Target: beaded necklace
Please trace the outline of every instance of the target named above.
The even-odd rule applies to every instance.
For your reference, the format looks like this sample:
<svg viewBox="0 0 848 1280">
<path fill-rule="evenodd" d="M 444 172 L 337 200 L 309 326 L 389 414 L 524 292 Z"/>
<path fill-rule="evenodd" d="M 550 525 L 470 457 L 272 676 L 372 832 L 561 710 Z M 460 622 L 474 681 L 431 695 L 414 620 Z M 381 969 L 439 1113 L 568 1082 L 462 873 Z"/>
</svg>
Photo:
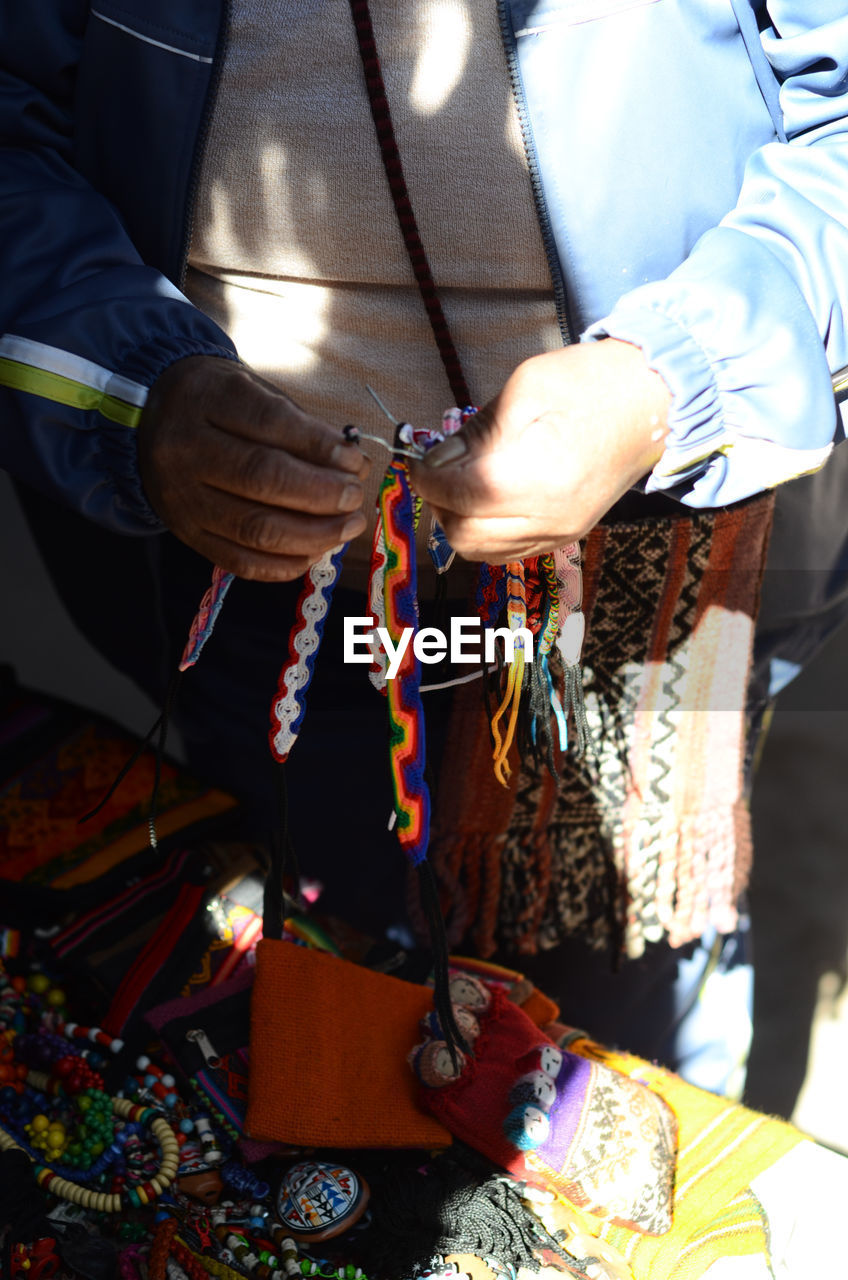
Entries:
<svg viewBox="0 0 848 1280">
<path fill-rule="evenodd" d="M 66 1204 L 62 1221 L 78 1221 L 74 1212 L 110 1215 L 106 1234 L 120 1240 L 150 1241 L 149 1250 L 134 1244 L 117 1254 L 121 1280 L 185 1280 L 202 1280 L 209 1274 L 228 1280 L 285 1280 L 314 1275 L 326 1280 L 368 1280 L 360 1267 L 305 1254 L 269 1209 L 271 1186 L 231 1157 L 234 1145 L 218 1134 L 208 1117 L 181 1099 L 172 1075 L 143 1054 L 123 1084 L 127 1097 L 109 1097 L 99 1070 L 123 1046 L 100 1029 L 65 1020 L 65 992 L 43 973 L 10 977 L 0 961 L 0 1154 L 18 1153 L 40 1189 Z M 42 1240 L 15 1247 L 16 1268 L 29 1264 L 34 1275 L 40 1274 Z M 217 1179 L 217 1195 L 228 1193 L 238 1198 L 210 1206 L 195 1181 L 196 1177 Z M 152 1239 L 144 1218 L 156 1210 Z M 82 1137 L 79 1155 L 74 1157 L 73 1142 Z M 61 1205 L 49 1211 L 60 1221 Z"/>
<path fill-rule="evenodd" d="M 111 1098 L 110 1103 L 113 1114 L 121 1119 L 147 1127 L 160 1147 L 161 1159 L 157 1171 L 150 1179 L 122 1193 L 97 1192 L 59 1175 L 57 1170 L 35 1159 L 23 1144 L 4 1128 L 0 1126 L 0 1151 L 21 1150 L 33 1160 L 36 1180 L 41 1188 L 60 1198 L 98 1212 L 118 1214 L 130 1208 L 139 1208 L 152 1202 L 174 1182 L 179 1166 L 179 1146 L 170 1126 L 164 1118 L 151 1109 L 120 1098 Z M 30 1071 L 25 1079 L 37 1090 L 45 1092 L 51 1082 L 46 1074 Z"/>
</svg>

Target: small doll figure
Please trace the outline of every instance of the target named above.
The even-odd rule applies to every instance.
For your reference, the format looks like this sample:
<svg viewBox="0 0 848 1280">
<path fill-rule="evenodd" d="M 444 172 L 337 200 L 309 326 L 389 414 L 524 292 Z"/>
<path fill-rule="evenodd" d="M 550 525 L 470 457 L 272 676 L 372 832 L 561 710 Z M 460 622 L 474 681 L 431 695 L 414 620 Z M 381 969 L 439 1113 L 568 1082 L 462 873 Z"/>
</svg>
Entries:
<svg viewBox="0 0 848 1280">
<path fill-rule="evenodd" d="M 519 1077 L 510 1093 L 510 1102 L 514 1105 L 528 1103 L 537 1106 L 547 1113 L 556 1100 L 557 1094 L 555 1080 L 543 1070 L 535 1070 Z"/>
<path fill-rule="evenodd" d="M 455 1021 L 467 1045 L 471 1046 L 480 1034 L 480 1025 L 477 1018 L 467 1007 L 454 1003 L 453 1008 Z M 427 1036 L 436 1039 L 444 1039 L 443 1032 L 436 1011 L 431 1011 L 420 1023 L 421 1029 Z"/>
<path fill-rule="evenodd" d="M 548 1042 L 546 1042 L 535 1046 L 526 1054 L 521 1057 L 515 1065 L 522 1070 L 529 1073 L 538 1070 L 555 1080 L 559 1074 L 563 1063 L 563 1053 L 557 1046 Z"/>
<path fill-rule="evenodd" d="M 438 1089 L 458 1079 L 462 1072 L 466 1057 L 457 1051 L 455 1066 L 448 1045 L 444 1040 L 428 1039 L 413 1050 L 409 1057 L 410 1064 L 421 1083 L 428 1088 Z"/>
<path fill-rule="evenodd" d="M 451 974 L 449 982 L 449 990 L 451 1001 L 454 1006 L 462 1006 L 476 1014 L 482 1013 L 488 1010 L 491 1004 L 491 993 L 482 981 L 471 975 L 457 971 Z"/>
<path fill-rule="evenodd" d="M 520 1151 L 533 1150 L 540 1146 L 550 1134 L 550 1122 L 545 1111 L 531 1103 L 519 1103 L 508 1113 L 503 1126 L 505 1136 Z"/>
</svg>

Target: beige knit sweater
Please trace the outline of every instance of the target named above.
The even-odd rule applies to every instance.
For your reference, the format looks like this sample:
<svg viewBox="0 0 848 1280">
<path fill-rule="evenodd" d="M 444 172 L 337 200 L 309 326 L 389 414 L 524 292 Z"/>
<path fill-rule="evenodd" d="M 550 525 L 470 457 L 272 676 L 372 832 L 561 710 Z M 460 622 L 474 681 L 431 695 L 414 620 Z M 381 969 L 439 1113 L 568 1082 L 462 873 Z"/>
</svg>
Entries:
<svg viewBox="0 0 848 1280">
<path fill-rule="evenodd" d="M 369 382 L 397 417 L 435 426 L 452 398 L 412 275 L 381 166 L 347 0 L 235 0 L 231 36 L 202 172 L 187 279 L 187 294 L 230 333 L 244 359 L 312 412 L 338 428 L 350 420 L 390 438 L 391 428 L 364 391 Z M 472 393 L 480 405 L 491 397 L 523 357 L 559 346 L 552 291 L 498 28 L 495 0 L 371 0 L 372 18 L 404 169 L 419 228 Z M 349 571 L 359 578 L 369 542 L 365 536 L 348 552 Z M 388 455 L 373 445 L 373 493 Z"/>
</svg>

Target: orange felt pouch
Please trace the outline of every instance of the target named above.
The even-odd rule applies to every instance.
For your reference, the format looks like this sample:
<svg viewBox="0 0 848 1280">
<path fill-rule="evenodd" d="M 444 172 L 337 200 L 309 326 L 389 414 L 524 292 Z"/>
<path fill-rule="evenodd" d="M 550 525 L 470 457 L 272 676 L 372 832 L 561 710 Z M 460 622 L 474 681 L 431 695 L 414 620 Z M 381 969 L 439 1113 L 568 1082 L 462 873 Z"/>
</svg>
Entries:
<svg viewBox="0 0 848 1280">
<path fill-rule="evenodd" d="M 377 973 L 332 955 L 274 939 L 264 939 L 256 948 L 256 973 L 251 1001 L 250 1061 L 246 1131 L 253 1138 L 309 1147 L 360 1148 L 445 1148 L 453 1141 L 449 1131 L 417 1103 L 415 1078 L 407 1063 L 408 1053 L 420 1037 L 419 1020 L 433 1010 L 432 989 Z"/>
</svg>

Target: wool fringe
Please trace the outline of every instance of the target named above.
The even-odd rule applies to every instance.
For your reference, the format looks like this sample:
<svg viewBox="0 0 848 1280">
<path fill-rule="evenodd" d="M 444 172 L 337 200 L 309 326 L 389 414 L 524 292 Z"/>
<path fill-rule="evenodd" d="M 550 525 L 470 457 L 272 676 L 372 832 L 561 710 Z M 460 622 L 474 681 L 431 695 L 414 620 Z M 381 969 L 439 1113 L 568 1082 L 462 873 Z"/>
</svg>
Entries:
<svg viewBox="0 0 848 1280">
<path fill-rule="evenodd" d="M 431 844 L 428 857 L 437 889 L 439 902 L 445 924 L 445 932 L 448 948 L 455 949 L 468 937 L 472 938 L 476 953 L 484 960 L 497 950 L 497 918 L 501 888 L 501 860 L 504 837 L 472 833 L 438 839 Z M 427 917 L 422 905 L 418 876 L 409 876 L 407 906 L 410 920 L 417 935 L 423 939 L 428 937 Z"/>
<path fill-rule="evenodd" d="M 595 944 L 638 959 L 647 944 L 667 935 L 671 947 L 679 947 L 700 937 L 709 925 L 721 933 L 734 932 L 739 920 L 737 901 L 748 880 L 752 858 L 750 817 L 742 799 L 725 809 L 655 824 L 641 820 L 614 836 L 610 864 L 608 933 L 595 937 Z M 430 860 L 445 921 L 448 948 L 456 949 L 470 938 L 480 958 L 493 956 L 501 943 L 498 915 L 502 882 L 503 837 L 472 833 L 441 838 L 430 847 Z M 526 908 L 510 931 L 509 946 L 521 954 L 535 955 L 552 906 L 551 895 L 557 877 L 555 867 L 567 857 L 567 849 L 558 849 L 546 826 L 525 835 L 521 841 L 521 860 L 533 881 L 534 892 L 527 897 Z M 413 927 L 422 938 L 428 937 L 427 921 L 412 876 L 408 904 Z M 572 929 L 566 913 L 557 922 L 559 935 Z M 650 832 L 650 849 L 646 850 L 645 835 Z M 568 824 L 559 829 L 567 836 Z"/>
<path fill-rule="evenodd" d="M 626 921 L 624 925 L 624 949 L 629 958 L 638 958 L 644 951 L 646 943 L 659 940 L 667 932 L 669 945 L 676 948 L 698 939 L 710 925 L 720 934 L 732 933 L 739 925 L 738 899 L 747 884 L 752 861 L 751 823 L 746 802 L 741 798 L 732 806 L 661 823 L 659 827 L 641 821 L 624 830 L 614 842 L 617 864 L 632 868 L 625 885 Z M 644 834 L 649 829 L 651 851 L 646 862 Z"/>
</svg>

